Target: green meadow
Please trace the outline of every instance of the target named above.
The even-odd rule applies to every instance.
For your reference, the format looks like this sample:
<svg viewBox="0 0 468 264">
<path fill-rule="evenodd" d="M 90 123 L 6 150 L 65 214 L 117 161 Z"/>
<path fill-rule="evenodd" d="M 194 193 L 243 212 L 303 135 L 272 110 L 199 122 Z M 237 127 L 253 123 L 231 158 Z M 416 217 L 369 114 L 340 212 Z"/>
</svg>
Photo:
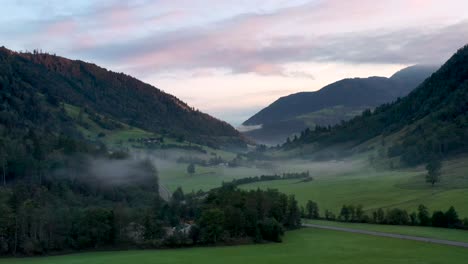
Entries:
<svg viewBox="0 0 468 264">
<path fill-rule="evenodd" d="M 265 173 L 265 171 L 254 167 L 250 168 L 243 167 L 235 168 L 231 168 L 223 166 L 208 167 L 196 166 L 196 173 L 192 176 L 187 173 L 187 168 L 188 164 L 175 164 L 177 163 L 167 164 L 163 161 L 160 161 L 160 166 L 156 160 L 156 166 L 158 167 L 160 180 L 163 185 L 170 190 L 173 191 L 179 187 L 183 188 L 184 192 L 198 191 L 199 190 L 207 191 L 221 186 L 223 182 L 228 182 L 236 178 L 241 178 L 260 175 Z"/>
<path fill-rule="evenodd" d="M 152 250 L 84 253 L 60 256 L 30 258 L 0 259 L 0 264 L 102 264 L 107 263 L 120 264 L 137 263 L 142 264 L 165 263 L 194 264 L 198 263 L 203 264 L 218 263 L 231 264 L 246 263 L 263 264 L 287 263 L 306 264 L 312 263 L 331 264 L 372 264 L 376 263 L 383 264 L 437 264 L 458 263 L 462 260 L 468 258 L 468 249 L 462 248 L 431 244 L 427 243 L 347 233 L 335 231 L 311 229 L 302 229 L 286 233 L 283 243 L 235 246 L 198 248 L 167 250 Z"/>
<path fill-rule="evenodd" d="M 171 191 L 181 186 L 185 192 L 204 190 L 208 190 L 236 178 L 240 178 L 287 172 L 296 172 L 309 171 L 314 180 L 310 182 L 301 182 L 297 180 L 282 180 L 256 183 L 239 186 L 245 189 L 275 189 L 288 194 L 294 194 L 303 206 L 309 199 L 318 202 L 321 212 L 329 210 L 337 214 L 343 204 L 363 205 L 364 209 L 369 212 L 381 208 L 385 209 L 398 207 L 412 212 L 416 210 L 419 204 L 425 204 L 430 211 L 439 210 L 447 210 L 450 206 L 454 206 L 461 217 L 468 217 L 468 204 L 466 200 L 468 196 L 468 158 L 455 159 L 444 162 L 441 182 L 432 187 L 424 181 L 425 169 L 421 167 L 407 170 L 379 170 L 371 168 L 363 158 L 354 160 L 325 162 L 313 162 L 295 161 L 279 162 L 272 168 L 267 170 L 254 167 L 247 167 L 231 168 L 222 166 L 210 167 L 203 167 L 197 166 L 195 175 L 191 176 L 187 173 L 185 164 L 158 165 L 161 182 Z"/>
<path fill-rule="evenodd" d="M 447 210 L 450 206 L 454 206 L 461 217 L 468 217 L 468 206 L 466 202 L 468 195 L 468 164 L 465 158 L 446 162 L 442 171 L 442 182 L 433 187 L 424 182 L 424 168 L 396 171 L 381 171 L 358 166 L 354 169 L 349 168 L 338 171 L 335 167 L 344 166 L 337 163 L 333 169 L 333 164 L 329 164 L 331 172 L 323 174 L 311 171 L 314 180 L 306 183 L 295 180 L 285 180 L 255 183 L 241 187 L 246 189 L 269 188 L 276 189 L 288 194 L 294 194 L 301 203 L 305 204 L 309 199 L 317 202 L 322 212 L 327 209 L 337 214 L 343 204 L 363 205 L 365 210 L 372 211 L 381 208 L 402 208 L 414 212 L 419 204 L 424 204 L 431 210 Z"/>
</svg>

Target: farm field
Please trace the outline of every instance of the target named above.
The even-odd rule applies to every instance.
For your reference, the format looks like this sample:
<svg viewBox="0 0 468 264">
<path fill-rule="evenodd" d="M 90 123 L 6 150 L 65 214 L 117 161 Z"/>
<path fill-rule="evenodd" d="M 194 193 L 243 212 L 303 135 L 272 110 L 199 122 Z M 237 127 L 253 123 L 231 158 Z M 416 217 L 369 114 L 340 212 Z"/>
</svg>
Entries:
<svg viewBox="0 0 468 264">
<path fill-rule="evenodd" d="M 303 221 L 304 223 L 321 225 L 328 226 L 338 227 L 349 228 L 368 231 L 373 231 L 405 235 L 424 237 L 431 238 L 454 241 L 463 242 L 468 242 L 468 231 L 464 230 L 460 230 L 443 228 L 426 227 L 416 226 L 406 226 L 384 225 L 371 224 L 355 223 L 348 223 L 331 221 L 319 220 L 314 220 L 304 219 Z"/>
<path fill-rule="evenodd" d="M 411 212 L 416 210 L 419 204 L 425 204 L 430 210 L 447 210 L 450 206 L 454 206 L 461 217 L 468 217 L 468 205 L 465 201 L 468 196 L 468 165 L 465 158 L 450 161 L 445 164 L 442 173 L 442 182 L 433 188 L 424 182 L 424 169 L 418 169 L 398 171 L 379 171 L 368 169 L 363 167 L 337 174 L 325 175 L 311 173 L 315 180 L 305 183 L 294 180 L 286 180 L 256 183 L 241 186 L 246 189 L 272 188 L 288 194 L 294 194 L 301 204 L 305 204 L 309 200 L 317 201 L 321 211 L 330 210 L 336 214 L 343 204 L 363 205 L 366 211 L 396 207 L 406 209 Z"/>
<path fill-rule="evenodd" d="M 283 243 L 271 244 L 219 247 L 200 248 L 169 250 L 124 251 L 116 252 L 104 252 L 86 253 L 48 257 L 8 259 L 0 259 L 0 264 L 63 264 L 67 263 L 82 264 L 91 264 L 112 263 L 116 264 L 139 263 L 143 264 L 156 263 L 223 263 L 228 264 L 233 263 L 253 263 L 257 264 L 266 263 L 311 263 L 315 262 L 324 264 L 331 263 L 344 263 L 348 264 L 359 263 L 401 264 L 422 263 L 459 263 L 459 260 L 468 258 L 468 249 L 411 241 L 377 237 L 333 231 L 310 229 L 302 229 L 287 233 Z"/>
</svg>

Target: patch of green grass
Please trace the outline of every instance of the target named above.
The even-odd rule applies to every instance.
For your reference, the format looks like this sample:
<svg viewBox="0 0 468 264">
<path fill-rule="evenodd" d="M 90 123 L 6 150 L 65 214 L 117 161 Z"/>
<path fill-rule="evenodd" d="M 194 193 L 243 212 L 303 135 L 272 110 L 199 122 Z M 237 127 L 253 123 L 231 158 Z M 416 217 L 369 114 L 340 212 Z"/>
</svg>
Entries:
<svg viewBox="0 0 468 264">
<path fill-rule="evenodd" d="M 192 176 L 187 173 L 187 168 L 188 164 L 174 164 L 176 163 L 168 164 L 162 164 L 159 166 L 157 162 L 156 165 L 159 169 L 160 180 L 163 185 L 171 191 L 173 191 L 180 186 L 186 192 L 196 191 L 200 190 L 207 191 L 221 186 L 223 182 L 228 182 L 234 179 L 261 175 L 265 173 L 263 170 L 255 168 L 231 168 L 223 166 L 208 167 L 196 166 L 196 173 Z"/>
<path fill-rule="evenodd" d="M 341 105 L 331 107 L 322 109 L 312 112 L 298 116 L 295 118 L 305 122 L 308 127 L 314 127 L 317 121 L 322 121 L 322 123 L 324 119 L 330 119 L 331 121 L 346 120 L 361 114 L 364 110 L 369 107 L 361 107 L 357 108 L 351 107 L 345 107 Z"/>
<path fill-rule="evenodd" d="M 247 263 L 258 264 L 267 263 L 271 264 L 286 263 L 307 264 L 311 263 L 332 264 L 342 263 L 351 264 L 414 264 L 433 264 L 462 263 L 468 258 L 468 250 L 462 248 L 431 244 L 422 242 L 410 241 L 325 230 L 309 229 L 303 229 L 287 233 L 283 243 L 224 247 L 213 247 L 171 250 L 155 250 L 85 253 L 61 256 L 17 259 L 0 259 L 0 264 L 63 264 L 67 263 L 80 264 L 102 264 L 106 263 L 121 264 L 139 263 L 144 264 L 156 263 L 160 264 L 167 263 L 197 263 L 204 264 L 217 263 L 230 264 Z"/>
<path fill-rule="evenodd" d="M 383 232 L 396 234 L 407 235 L 431 238 L 463 242 L 468 242 L 468 231 L 464 230 L 460 230 L 443 228 L 424 227 L 416 226 L 406 226 L 384 225 L 371 224 L 355 223 L 347 223 L 331 221 L 319 220 L 314 220 L 304 219 L 304 223 L 316 224 L 320 225 L 329 226 L 339 227 L 350 228 L 361 230 Z"/>
<path fill-rule="evenodd" d="M 87 138 L 91 140 L 95 140 L 99 139 L 110 146 L 114 146 L 118 145 L 124 147 L 130 147 L 129 139 L 133 139 L 153 137 L 158 136 L 153 133 L 136 128 L 120 122 L 114 121 L 114 122 L 122 124 L 122 128 L 115 129 L 111 130 L 106 129 L 102 127 L 91 119 L 90 119 L 88 114 L 81 110 L 79 107 L 68 104 L 65 104 L 65 110 L 69 116 L 73 118 L 76 122 L 79 129 Z M 105 136 L 100 137 L 100 134 Z"/>
</svg>

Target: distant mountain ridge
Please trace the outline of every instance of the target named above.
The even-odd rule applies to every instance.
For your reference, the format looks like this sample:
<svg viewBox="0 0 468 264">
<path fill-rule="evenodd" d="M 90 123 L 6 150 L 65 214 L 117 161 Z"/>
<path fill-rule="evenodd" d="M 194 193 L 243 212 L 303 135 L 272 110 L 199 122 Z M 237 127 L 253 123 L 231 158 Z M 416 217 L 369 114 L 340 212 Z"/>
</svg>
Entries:
<svg viewBox="0 0 468 264">
<path fill-rule="evenodd" d="M 341 80 L 326 86 L 316 92 L 302 92 L 283 97 L 279 99 L 253 116 L 242 124 L 246 126 L 263 125 L 261 129 L 250 131 L 244 134 L 262 143 L 270 141 L 274 143 L 284 142 L 287 137 L 304 129 L 316 125 L 324 126 L 337 124 L 343 120 L 348 120 L 368 108 L 372 108 L 384 103 L 387 103 L 406 95 L 438 68 L 434 66 L 415 65 L 401 70 L 389 78 L 383 77 L 355 78 Z"/>
<path fill-rule="evenodd" d="M 345 143 L 358 146 L 372 139 L 380 137 L 379 142 L 380 155 L 390 158 L 400 158 L 400 162 L 405 165 L 417 165 L 432 159 L 445 158 L 451 155 L 468 154 L 468 45 L 459 50 L 439 69 L 408 95 L 392 103 L 379 106 L 373 111 L 367 111 L 349 121 L 331 128 L 320 127 L 314 130 L 304 130 L 296 141 L 284 144 L 284 148 L 301 148 L 305 145 L 313 145 L 316 149 L 327 148 L 334 145 Z"/>
<path fill-rule="evenodd" d="M 1 62 L 11 69 L 23 81 L 36 89 L 38 93 L 42 93 L 55 100 L 86 108 L 113 119 L 152 132 L 171 135 L 177 137 L 183 137 L 193 142 L 216 147 L 222 146 L 229 147 L 247 145 L 244 137 L 229 124 L 194 109 L 175 97 L 125 74 L 112 72 L 93 64 L 42 53 L 18 53 L 2 47 L 0 51 Z"/>
</svg>

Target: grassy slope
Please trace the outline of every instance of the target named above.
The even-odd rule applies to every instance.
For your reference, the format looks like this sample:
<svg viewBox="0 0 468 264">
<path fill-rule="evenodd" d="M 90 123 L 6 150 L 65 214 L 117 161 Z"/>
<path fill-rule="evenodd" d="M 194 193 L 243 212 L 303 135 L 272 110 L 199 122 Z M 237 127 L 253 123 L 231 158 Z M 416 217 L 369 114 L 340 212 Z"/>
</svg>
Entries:
<svg viewBox="0 0 468 264">
<path fill-rule="evenodd" d="M 97 140 L 100 133 L 104 133 L 106 135 L 100 139 L 110 146 L 116 146 L 130 148 L 133 146 L 143 146 L 137 142 L 129 142 L 129 139 L 149 138 L 154 137 L 159 137 L 160 135 L 153 133 L 119 122 L 123 127 L 122 129 L 108 130 L 101 127 L 97 123 L 90 119 L 86 113 L 82 113 L 83 122 L 87 124 L 89 127 L 78 126 L 78 127 L 85 137 L 91 140 Z M 216 149 L 192 143 L 193 146 L 200 146 L 210 153 L 216 153 L 217 155 L 229 160 L 234 158 L 236 154 L 231 152 Z M 80 108 L 69 104 L 65 104 L 65 109 L 68 115 L 77 121 L 79 116 Z M 164 137 L 164 144 L 185 146 L 189 144 L 188 142 L 179 142 L 174 138 L 168 137 Z"/>
<path fill-rule="evenodd" d="M 295 117 L 295 118 L 303 121 L 309 127 L 314 127 L 318 120 L 319 125 L 323 125 L 324 121 L 327 123 L 333 123 L 331 124 L 337 123 L 341 120 L 348 120 L 355 116 L 361 114 L 363 110 L 367 109 L 368 107 L 355 108 L 345 107 L 341 105 L 331 107 L 312 112 Z M 331 121 L 325 121 L 329 119 Z"/>
<path fill-rule="evenodd" d="M 419 242 L 377 237 L 324 230 L 304 229 L 286 233 L 285 242 L 278 244 L 270 244 L 224 247 L 215 247 L 173 250 L 108 252 L 87 253 L 53 257 L 17 259 L 0 259 L 0 264 L 62 264 L 66 263 L 83 264 L 96 264 L 109 263 L 120 264 L 139 263 L 143 264 L 156 263 L 222 263 L 226 264 L 251 263 L 259 264 L 264 263 L 319 263 L 324 264 L 331 263 L 364 264 L 369 263 L 390 264 L 411 264 L 422 263 L 426 264 L 447 263 L 460 263 L 468 257 L 468 250 L 461 248 L 437 245 Z"/>
<path fill-rule="evenodd" d="M 454 205 L 461 217 L 468 217 L 468 205 L 465 200 L 468 195 L 468 182 L 467 178 L 468 166 L 467 158 L 450 161 L 444 164 L 442 183 L 438 186 L 432 188 L 424 182 L 424 172 L 422 168 L 404 171 L 386 171 L 380 172 L 363 168 L 330 175 L 324 175 L 313 173 L 315 180 L 307 183 L 297 183 L 297 181 L 275 181 L 258 183 L 242 186 L 247 189 L 266 188 L 276 188 L 283 192 L 290 194 L 294 194 L 303 205 L 307 200 L 313 200 L 319 203 L 322 212 L 327 209 L 337 213 L 343 204 L 362 204 L 365 210 L 396 207 L 407 209 L 411 211 L 415 210 L 420 203 L 424 204 L 432 210 L 447 210 L 449 206 Z M 333 170 L 333 164 L 329 168 Z"/>
<path fill-rule="evenodd" d="M 361 230 L 382 232 L 423 237 L 440 239 L 447 240 L 464 242 L 468 242 L 468 231 L 464 230 L 460 230 L 441 228 L 410 226 L 379 225 L 372 224 L 352 223 L 347 223 L 330 221 L 318 220 L 308 220 L 308 219 L 303 221 L 305 223 L 316 224 L 328 226 L 340 227 L 357 229 Z"/>
<path fill-rule="evenodd" d="M 101 140 L 110 145 L 120 145 L 124 146 L 128 144 L 128 139 L 133 138 L 135 139 L 140 138 L 146 138 L 155 136 L 154 134 L 122 123 L 123 127 L 122 129 L 108 130 L 101 127 L 99 125 L 89 118 L 88 114 L 82 112 L 82 122 L 87 124 L 89 127 L 78 126 L 78 127 L 85 137 L 91 140 L 97 140 L 100 133 L 106 134 Z M 65 109 L 68 115 L 77 121 L 79 116 L 80 108 L 69 104 L 65 104 Z"/>
</svg>

